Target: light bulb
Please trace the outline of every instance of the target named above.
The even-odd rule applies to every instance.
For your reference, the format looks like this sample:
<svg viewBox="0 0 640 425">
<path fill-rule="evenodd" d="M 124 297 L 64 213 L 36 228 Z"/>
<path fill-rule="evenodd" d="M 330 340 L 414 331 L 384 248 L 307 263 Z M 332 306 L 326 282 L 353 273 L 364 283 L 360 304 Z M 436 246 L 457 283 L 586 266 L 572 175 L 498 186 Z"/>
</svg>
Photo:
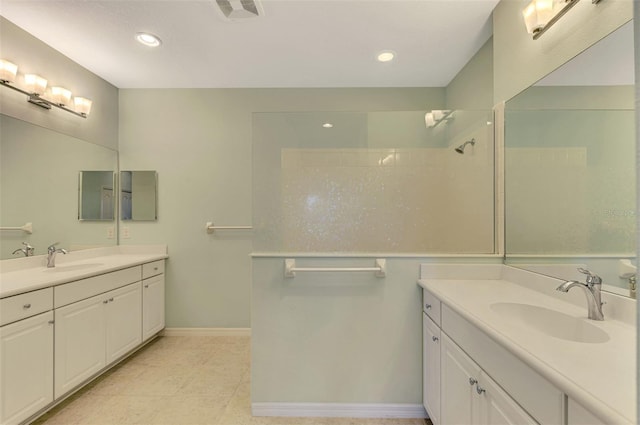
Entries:
<svg viewBox="0 0 640 425">
<path fill-rule="evenodd" d="M 45 91 L 47 84 L 47 80 L 35 74 L 25 74 L 25 83 L 26 91 L 30 93 L 38 95 L 42 95 Z"/>
<path fill-rule="evenodd" d="M 6 82 L 14 82 L 17 72 L 18 66 L 6 60 L 0 60 L 0 80 Z"/>
</svg>

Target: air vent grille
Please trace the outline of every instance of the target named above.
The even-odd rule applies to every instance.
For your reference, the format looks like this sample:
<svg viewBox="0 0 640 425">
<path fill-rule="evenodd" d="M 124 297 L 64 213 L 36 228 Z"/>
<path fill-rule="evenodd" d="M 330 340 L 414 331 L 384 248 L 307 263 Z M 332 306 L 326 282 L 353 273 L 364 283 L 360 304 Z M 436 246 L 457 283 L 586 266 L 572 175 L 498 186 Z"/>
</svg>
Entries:
<svg viewBox="0 0 640 425">
<path fill-rule="evenodd" d="M 259 17 L 264 13 L 259 2 L 255 0 L 215 0 L 223 17 L 227 20 L 233 21 Z"/>
</svg>

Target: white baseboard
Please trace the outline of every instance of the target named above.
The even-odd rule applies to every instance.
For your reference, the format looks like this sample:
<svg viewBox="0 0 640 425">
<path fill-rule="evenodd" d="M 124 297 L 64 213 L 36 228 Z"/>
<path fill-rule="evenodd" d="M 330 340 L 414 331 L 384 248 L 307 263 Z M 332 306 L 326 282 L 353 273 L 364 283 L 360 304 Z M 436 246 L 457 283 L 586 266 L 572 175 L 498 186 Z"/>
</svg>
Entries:
<svg viewBox="0 0 640 425">
<path fill-rule="evenodd" d="M 373 403 L 361 404 L 339 403 L 290 403 L 268 402 L 256 402 L 251 404 L 253 416 L 307 417 L 339 417 L 362 418 L 426 418 L 427 416 L 425 409 L 421 404 L 389 404 Z"/>
<path fill-rule="evenodd" d="M 159 334 L 163 336 L 247 336 L 251 336 L 251 328 L 166 328 Z"/>
</svg>

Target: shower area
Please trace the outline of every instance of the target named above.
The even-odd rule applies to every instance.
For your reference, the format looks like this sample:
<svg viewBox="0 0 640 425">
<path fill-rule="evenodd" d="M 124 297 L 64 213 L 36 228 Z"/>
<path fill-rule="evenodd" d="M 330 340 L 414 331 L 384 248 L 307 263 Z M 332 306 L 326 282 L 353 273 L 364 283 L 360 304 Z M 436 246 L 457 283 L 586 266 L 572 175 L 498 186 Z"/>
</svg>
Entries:
<svg viewBox="0 0 640 425">
<path fill-rule="evenodd" d="M 494 253 L 494 169 L 493 120 L 491 111 L 448 111 L 447 117 L 431 128 L 425 124 L 425 111 L 400 112 L 340 112 L 258 113 L 253 116 L 253 195 L 254 252 L 376 253 L 420 253 L 459 254 Z"/>
<path fill-rule="evenodd" d="M 408 111 L 257 113 L 253 115 L 253 177 L 252 336 L 251 399 L 254 416 L 372 416 L 419 417 L 424 414 L 422 403 L 421 293 L 416 283 L 421 263 L 451 257 L 455 262 L 477 257 L 496 257 L 495 228 L 495 159 L 493 113 L 489 110 L 456 110 L 452 111 Z M 287 273 L 286 265 L 292 262 L 305 272 Z M 384 263 L 384 273 L 371 272 Z"/>
</svg>

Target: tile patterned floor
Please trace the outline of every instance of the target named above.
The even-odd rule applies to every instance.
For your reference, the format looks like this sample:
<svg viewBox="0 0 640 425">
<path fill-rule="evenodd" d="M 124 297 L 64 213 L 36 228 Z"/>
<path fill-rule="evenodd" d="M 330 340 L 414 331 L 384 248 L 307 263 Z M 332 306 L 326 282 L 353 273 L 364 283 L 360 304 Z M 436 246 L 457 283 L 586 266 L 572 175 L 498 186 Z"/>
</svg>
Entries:
<svg viewBox="0 0 640 425">
<path fill-rule="evenodd" d="M 176 337 L 159 338 L 52 410 L 36 421 L 34 425 L 121 425 L 138 424 L 161 425 L 385 425 L 423 425 L 431 423 L 422 419 L 376 419 L 252 417 L 250 410 L 250 337 Z"/>
</svg>

